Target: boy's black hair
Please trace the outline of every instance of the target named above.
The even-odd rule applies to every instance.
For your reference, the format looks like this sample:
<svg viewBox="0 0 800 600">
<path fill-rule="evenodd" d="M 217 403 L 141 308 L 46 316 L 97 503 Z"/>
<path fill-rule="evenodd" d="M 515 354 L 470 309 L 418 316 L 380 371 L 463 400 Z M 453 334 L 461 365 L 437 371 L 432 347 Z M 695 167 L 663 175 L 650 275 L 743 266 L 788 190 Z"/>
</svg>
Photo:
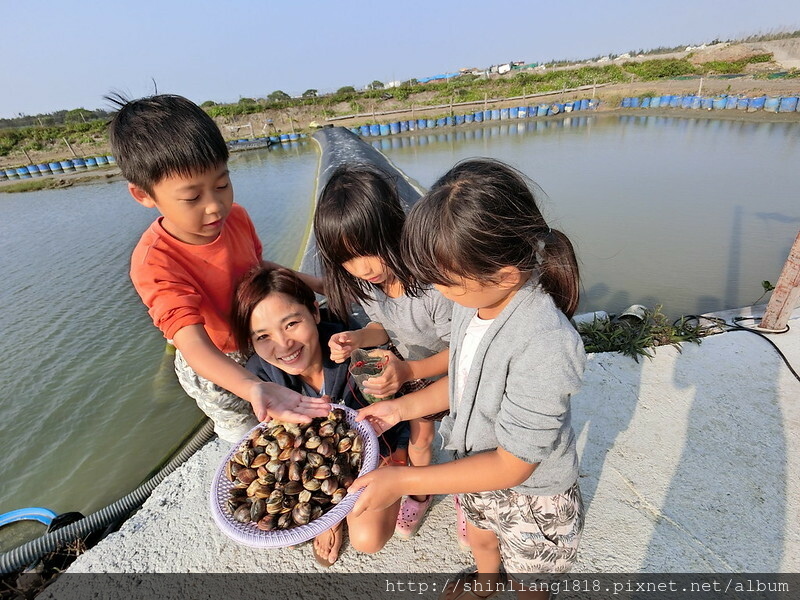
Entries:
<svg viewBox="0 0 800 600">
<path fill-rule="evenodd" d="M 152 195 L 154 185 L 166 177 L 172 175 L 188 176 L 209 170 L 227 162 L 229 154 L 227 145 L 217 125 L 205 111 L 189 100 L 181 96 L 168 94 L 156 95 L 135 100 L 128 100 L 119 93 L 105 97 L 120 108 L 109 122 L 108 129 L 112 152 L 125 179 Z"/>
</svg>

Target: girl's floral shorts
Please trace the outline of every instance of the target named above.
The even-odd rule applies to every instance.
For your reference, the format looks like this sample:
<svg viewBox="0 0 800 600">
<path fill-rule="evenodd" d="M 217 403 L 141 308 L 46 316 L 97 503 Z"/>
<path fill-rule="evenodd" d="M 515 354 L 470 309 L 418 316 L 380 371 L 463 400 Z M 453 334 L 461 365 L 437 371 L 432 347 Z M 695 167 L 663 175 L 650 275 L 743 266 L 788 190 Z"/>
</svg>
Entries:
<svg viewBox="0 0 800 600">
<path fill-rule="evenodd" d="M 584 523 L 584 509 L 579 487 L 577 482 L 565 492 L 552 496 L 532 496 L 520 494 L 510 489 L 476 493 L 460 494 L 461 505 L 466 518 L 475 526 L 481 529 L 490 530 L 496 534 L 505 571 L 511 575 L 531 573 L 562 573 L 570 570 L 577 559 L 577 551 Z"/>
</svg>

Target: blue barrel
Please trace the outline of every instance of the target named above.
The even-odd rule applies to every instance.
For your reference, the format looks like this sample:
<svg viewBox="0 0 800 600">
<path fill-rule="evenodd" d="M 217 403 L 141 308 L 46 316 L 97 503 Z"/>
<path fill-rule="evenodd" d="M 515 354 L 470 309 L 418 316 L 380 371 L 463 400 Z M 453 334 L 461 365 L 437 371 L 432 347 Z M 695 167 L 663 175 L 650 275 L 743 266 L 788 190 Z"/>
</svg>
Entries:
<svg viewBox="0 0 800 600">
<path fill-rule="evenodd" d="M 660 107 L 661 98 L 660 96 L 657 96 L 650 98 L 649 108 L 656 108 Z"/>
<path fill-rule="evenodd" d="M 103 165 L 107 165 L 108 161 L 106 156 L 99 156 L 95 157 L 98 166 Z M 51 169 L 52 167 L 52 162 L 51 164 Z M 288 135 L 287 138 L 288 140 Z"/>
<path fill-rule="evenodd" d="M 553 103 L 555 104 L 550 105 L 548 110 L 548 114 L 552 115 L 556 115 L 560 113 L 561 111 L 559 107 L 560 105 L 557 103 Z"/>
<path fill-rule="evenodd" d="M 106 157 L 109 165 L 116 164 L 116 160 L 114 156 L 111 155 L 107 155 Z"/>
<path fill-rule="evenodd" d="M 453 116 L 447 116 L 445 119 L 445 126 L 452 126 L 455 124 L 455 120 Z"/>
<path fill-rule="evenodd" d="M 277 135 L 273 135 L 268 137 L 269 141 L 274 144 L 280 143 L 280 136 Z"/>
<path fill-rule="evenodd" d="M 631 108 L 638 108 L 640 105 L 640 98 L 638 97 L 632 97 L 630 100 L 630 104 Z"/>
<path fill-rule="evenodd" d="M 27 172 L 30 176 L 41 176 L 41 174 L 38 168 L 38 166 L 34 165 L 27 165 L 25 168 Z"/>
<path fill-rule="evenodd" d="M 379 127 L 379 135 L 383 136 L 388 135 L 391 133 L 391 129 L 389 125 L 387 124 L 380 124 Z"/>
<path fill-rule="evenodd" d="M 622 99 L 621 106 L 623 108 L 630 108 L 631 106 L 632 98 L 630 97 L 625 97 Z"/>
<path fill-rule="evenodd" d="M 17 176 L 22 179 L 26 179 L 31 178 L 31 174 L 30 173 L 26 167 L 17 167 L 16 172 Z"/>
<path fill-rule="evenodd" d="M 463 115 L 464 121 L 464 123 L 468 124 L 473 123 L 475 118 L 475 114 L 473 113 L 468 113 L 470 114 Z"/>
<path fill-rule="evenodd" d="M 432 119 L 428 119 L 426 120 L 427 128 L 432 128 L 436 127 L 436 120 Z"/>
<path fill-rule="evenodd" d="M 713 99 L 711 98 L 703 98 L 701 104 L 701 108 L 705 110 L 711 110 L 713 106 Z"/>
<path fill-rule="evenodd" d="M 393 122 L 389 124 L 389 131 L 392 135 L 399 134 L 401 130 L 400 123 L 398 122 Z"/>
<path fill-rule="evenodd" d="M 517 118 L 524 119 L 522 118 L 527 118 L 527 107 L 525 106 L 521 106 L 517 108 Z"/>
<path fill-rule="evenodd" d="M 72 161 L 76 169 L 86 169 L 86 163 L 84 159 L 82 158 L 76 158 Z"/>
<path fill-rule="evenodd" d="M 299 134 L 294 133 L 290 133 L 292 134 L 289 134 L 289 140 L 291 141 L 295 141 L 299 140 Z"/>
<path fill-rule="evenodd" d="M 651 103 L 652 98 L 648 97 L 645 97 L 641 99 L 641 107 L 644 108 L 649 108 Z"/>
<path fill-rule="evenodd" d="M 465 115 L 455 115 L 454 120 L 455 118 L 455 125 L 463 125 L 465 122 Z"/>
<path fill-rule="evenodd" d="M 74 165 L 71 160 L 65 160 L 60 162 L 63 172 L 74 170 Z"/>
<path fill-rule="evenodd" d="M 537 114 L 537 107 L 535 106 L 528 106 L 527 109 L 527 116 L 530 117 L 535 117 Z"/>
<path fill-rule="evenodd" d="M 48 174 L 50 173 L 50 169 L 48 164 L 46 163 L 41 163 L 37 165 L 37 166 L 41 174 Z"/>
<path fill-rule="evenodd" d="M 62 168 L 60 163 L 58 162 L 52 162 L 48 163 L 49 170 L 53 173 L 58 173 L 62 172 Z"/>
<path fill-rule="evenodd" d="M 417 122 L 417 129 L 425 129 L 427 125 L 427 120 L 425 119 L 418 119 Z"/>
<path fill-rule="evenodd" d="M 722 110 L 726 107 L 727 98 L 724 96 L 721 97 L 713 98 L 712 107 L 715 110 Z"/>
<path fill-rule="evenodd" d="M 735 109 L 737 106 L 738 102 L 738 98 L 734 96 L 728 96 L 726 99 L 725 109 Z"/>
<path fill-rule="evenodd" d="M 537 112 L 537 116 L 546 116 L 549 112 L 549 105 L 545 104 L 540 104 L 538 107 Z"/>
<path fill-rule="evenodd" d="M 593 109 L 596 108 L 596 104 L 588 99 L 582 99 L 581 102 L 581 110 L 587 110 L 591 108 Z"/>
<path fill-rule="evenodd" d="M 359 128 L 360 135 L 363 137 L 368 137 L 370 134 L 370 129 L 369 125 L 361 125 Z"/>
<path fill-rule="evenodd" d="M 504 108 L 500 109 L 500 118 L 501 120 L 505 120 L 509 118 L 509 109 L 507 108 Z"/>
<path fill-rule="evenodd" d="M 767 100 L 767 96 L 762 96 L 757 98 L 753 98 L 748 101 L 747 112 L 753 112 L 764 108 Z"/>
<path fill-rule="evenodd" d="M 569 102 L 564 103 L 564 111 L 565 113 L 569 113 L 573 111 L 574 109 L 574 102 L 571 101 Z"/>
<path fill-rule="evenodd" d="M 283 143 L 287 143 L 290 141 L 289 134 L 281 134 L 280 137 L 280 142 Z"/>
<path fill-rule="evenodd" d="M 688 108 L 694 109 L 696 110 L 701 108 L 702 104 L 702 97 L 698 96 L 692 96 L 688 98 L 690 99 Z"/>
<path fill-rule="evenodd" d="M 678 95 L 672 95 L 671 98 L 669 106 L 672 108 L 679 108 L 681 105 L 682 100 L 682 96 Z"/>
<path fill-rule="evenodd" d="M 481 110 L 482 114 L 483 121 L 488 121 L 492 119 L 492 111 L 487 109 L 487 110 L 482 111 Z"/>
<path fill-rule="evenodd" d="M 417 127 L 417 120 L 412 119 L 407 122 L 408 131 L 416 131 Z"/>
<path fill-rule="evenodd" d="M 763 109 L 768 112 L 772 112 L 774 113 L 778 111 L 780 104 L 781 97 L 772 97 L 764 96 L 764 102 Z"/>
<path fill-rule="evenodd" d="M 797 110 L 798 102 L 798 97 L 782 97 L 780 103 L 779 108 L 779 112 L 793 112 Z"/>
<path fill-rule="evenodd" d="M 381 133 L 381 129 L 379 124 L 370 124 L 369 126 L 370 136 L 379 136 Z"/>
<path fill-rule="evenodd" d="M 5 173 L 7 178 L 10 179 L 16 179 L 19 177 L 16 171 L 17 170 L 13 168 L 11 169 L 5 169 Z"/>
<path fill-rule="evenodd" d="M 491 119 L 494 120 L 500 120 L 501 118 L 501 111 L 498 109 L 495 109 L 491 110 Z"/>
<path fill-rule="evenodd" d="M 519 108 L 517 107 L 510 107 L 508 110 L 508 117 L 512 119 L 516 119 L 519 118 Z"/>
<path fill-rule="evenodd" d="M 737 102 L 737 109 L 740 110 L 746 110 L 748 107 L 749 103 L 749 99 L 747 98 L 739 98 Z"/>
<path fill-rule="evenodd" d="M 474 117 L 474 121 L 479 123 L 484 121 L 484 113 L 483 111 L 479 111 L 475 113 Z"/>
<path fill-rule="evenodd" d="M 410 121 L 406 120 L 400 122 L 400 132 L 408 132 L 409 130 L 409 122 Z"/>
<path fill-rule="evenodd" d="M 447 121 L 446 118 L 442 117 L 435 120 L 435 127 L 444 127 Z"/>
<path fill-rule="evenodd" d="M 557 108 L 559 114 L 564 112 L 565 104 L 563 103 L 557 103 L 553 105 Z"/>
</svg>

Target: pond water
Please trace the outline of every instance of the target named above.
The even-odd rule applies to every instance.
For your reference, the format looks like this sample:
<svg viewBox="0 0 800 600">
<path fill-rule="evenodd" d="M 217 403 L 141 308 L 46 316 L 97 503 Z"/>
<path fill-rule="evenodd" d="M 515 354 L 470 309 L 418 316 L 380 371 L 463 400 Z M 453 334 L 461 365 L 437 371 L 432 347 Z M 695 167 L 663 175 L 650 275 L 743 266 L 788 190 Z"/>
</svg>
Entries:
<svg viewBox="0 0 800 600">
<path fill-rule="evenodd" d="M 796 162 L 800 145 L 800 123 L 754 123 L 690 118 L 594 116 L 522 121 L 405 135 L 371 141 L 407 174 L 426 188 L 459 159 L 489 155 L 517 166 L 543 189 L 542 208 L 551 225 L 570 235 L 580 258 L 584 290 L 580 311 L 617 311 L 633 303 L 662 304 L 666 313 L 675 316 L 749 305 L 761 295 L 761 280 L 776 280 L 800 225 L 800 208 L 795 195 L 800 183 Z M 177 385 L 162 335 L 154 328 L 128 277 L 130 251 L 156 214 L 131 200 L 123 181 L 0 196 L 0 330 L 2 334 L 0 444 L 2 481 L 0 513 L 28 506 L 45 506 L 59 512 L 78 510 L 86 514 L 113 502 L 139 484 L 198 423 L 203 416 Z M 298 265 L 312 214 L 318 154 L 313 142 L 272 150 L 256 150 L 233 155 L 230 163 L 236 200 L 248 210 L 264 242 L 266 258 L 291 266 Z"/>
</svg>

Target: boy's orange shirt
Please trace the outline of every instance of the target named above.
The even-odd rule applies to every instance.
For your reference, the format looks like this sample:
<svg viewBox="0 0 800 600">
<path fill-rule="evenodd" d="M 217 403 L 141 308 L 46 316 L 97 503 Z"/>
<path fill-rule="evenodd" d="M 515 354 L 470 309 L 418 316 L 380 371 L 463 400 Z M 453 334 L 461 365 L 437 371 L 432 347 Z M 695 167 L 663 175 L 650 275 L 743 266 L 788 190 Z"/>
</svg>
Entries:
<svg viewBox="0 0 800 600">
<path fill-rule="evenodd" d="M 262 245 L 244 208 L 234 203 L 218 238 L 208 245 L 192 245 L 179 241 L 163 229 L 160 217 L 143 234 L 132 255 L 130 276 L 154 323 L 168 339 L 172 339 L 177 331 L 189 325 L 202 324 L 212 341 L 219 350 L 228 353 L 236 350 L 229 321 L 234 291 L 242 276 L 262 260 Z"/>
</svg>

